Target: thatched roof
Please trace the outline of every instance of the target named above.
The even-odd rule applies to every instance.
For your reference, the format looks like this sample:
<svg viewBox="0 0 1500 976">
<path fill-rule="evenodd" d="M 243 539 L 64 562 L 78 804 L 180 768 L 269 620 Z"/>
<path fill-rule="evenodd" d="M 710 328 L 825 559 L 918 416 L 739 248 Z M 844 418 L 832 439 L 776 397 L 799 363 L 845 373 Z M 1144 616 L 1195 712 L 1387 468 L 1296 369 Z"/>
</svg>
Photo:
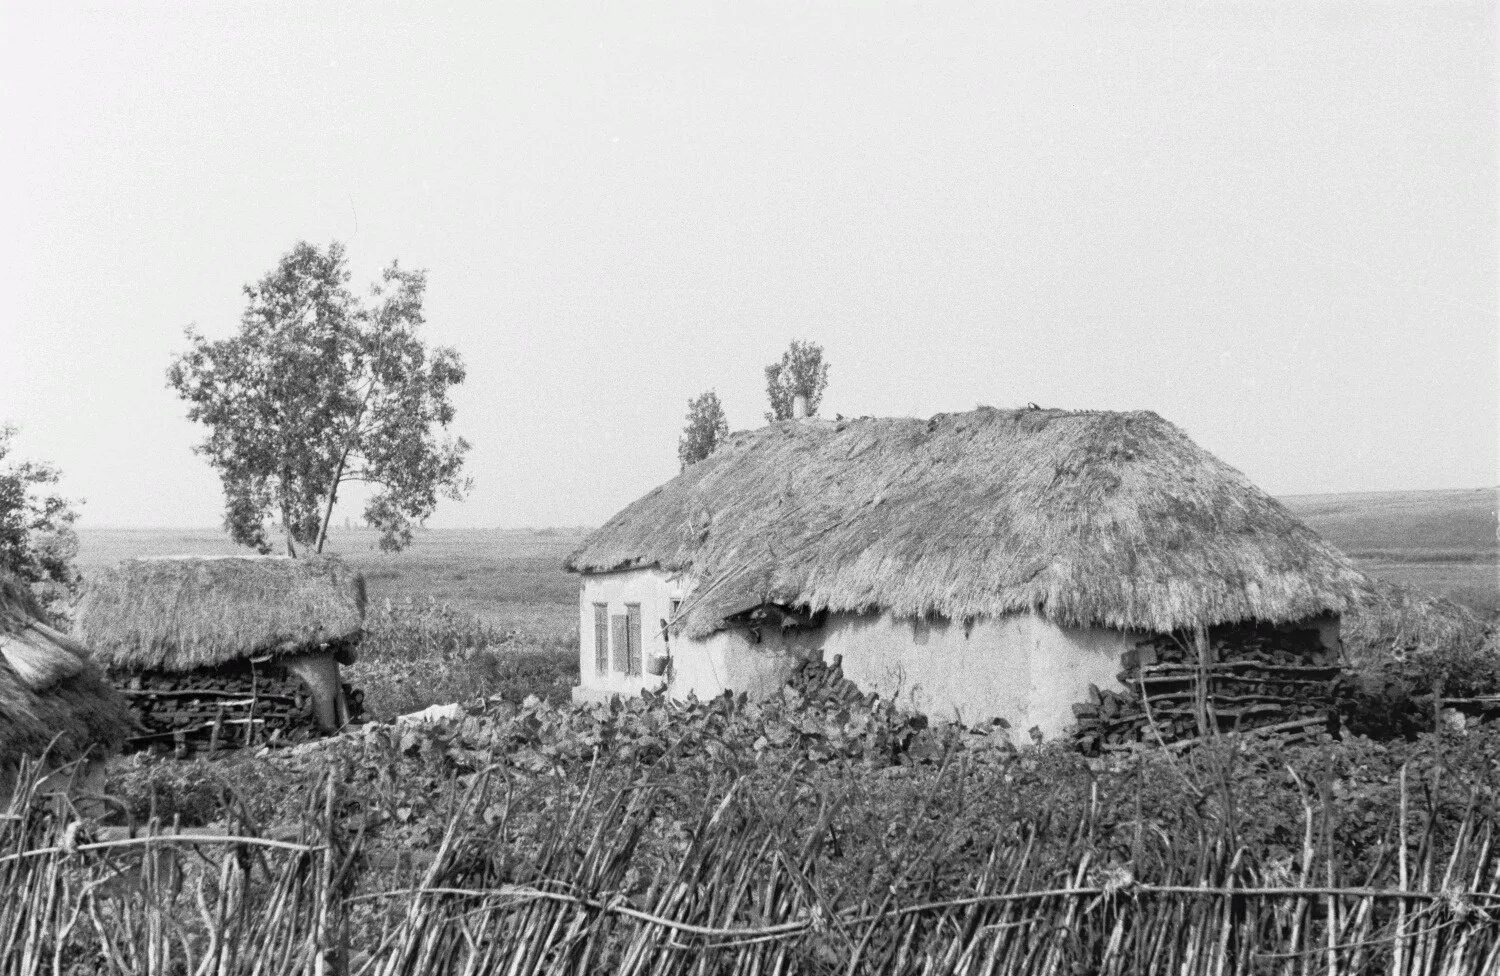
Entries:
<svg viewBox="0 0 1500 976">
<path fill-rule="evenodd" d="M 175 557 L 133 559 L 91 577 L 77 609 L 74 632 L 110 670 L 179 672 L 248 657 L 282 654 L 359 637 L 364 606 L 363 580 L 335 560 L 297 560 L 280 557 Z"/>
<path fill-rule="evenodd" d="M 51 747 L 48 757 L 58 762 L 74 760 L 93 748 L 109 751 L 116 749 L 134 725 L 123 697 L 108 685 L 87 658 L 87 651 L 75 641 L 45 624 L 32 594 L 22 582 L 0 570 L 0 779 L 23 755 L 40 756 Z"/>
<path fill-rule="evenodd" d="M 1181 430 L 1152 413 L 982 409 L 926 419 L 793 420 L 733 435 L 721 449 L 620 512 L 569 557 L 566 568 L 587 573 L 650 566 L 689 573 L 697 585 L 685 604 L 683 628 L 693 637 L 719 629 L 726 618 L 764 602 L 838 611 L 887 610 L 898 616 L 984 617 L 1034 610 L 1062 624 L 1162 631 L 1243 620 L 1281 622 L 1340 612 L 1368 583 L 1351 562 L 1238 472 L 1194 444 Z"/>
</svg>

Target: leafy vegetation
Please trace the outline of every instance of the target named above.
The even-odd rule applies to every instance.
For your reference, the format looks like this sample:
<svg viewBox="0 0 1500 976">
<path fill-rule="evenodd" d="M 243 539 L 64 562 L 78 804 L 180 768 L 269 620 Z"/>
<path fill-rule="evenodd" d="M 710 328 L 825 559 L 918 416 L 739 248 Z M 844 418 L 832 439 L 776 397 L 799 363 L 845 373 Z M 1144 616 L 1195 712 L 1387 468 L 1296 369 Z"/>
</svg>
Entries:
<svg viewBox="0 0 1500 976">
<path fill-rule="evenodd" d="M 815 416 L 827 385 L 828 364 L 824 361 L 822 345 L 812 342 L 793 340 L 780 360 L 765 367 L 765 376 L 770 410 L 765 415 L 768 422 L 792 419 L 795 396 L 801 395 L 807 399 L 807 416 Z"/>
<path fill-rule="evenodd" d="M 460 499 L 468 487 L 460 475 L 467 444 L 462 438 L 437 440 L 455 417 L 449 391 L 466 377 L 459 355 L 450 348 L 429 349 L 417 334 L 424 321 L 425 273 L 389 265 L 371 291 L 373 303 L 366 307 L 347 287 L 350 275 L 342 245 L 334 242 L 325 251 L 301 241 L 260 281 L 244 288 L 248 303 L 236 336 L 211 342 L 189 328 L 190 349 L 171 364 L 167 381 L 189 405 L 188 419 L 205 424 L 210 434 L 195 450 L 206 457 L 221 477 L 226 498 L 224 525 L 236 542 L 269 553 L 272 519 L 281 529 L 288 555 L 323 550 L 340 488 L 353 482 L 377 487 L 364 510 L 365 523 L 380 530 L 381 548 L 398 551 L 411 541 L 413 528 L 433 512 L 440 494 Z"/>
<path fill-rule="evenodd" d="M 729 434 L 727 418 L 716 394 L 712 389 L 689 401 L 687 422 L 679 441 L 678 452 L 681 468 L 685 470 L 689 466 L 708 457 Z"/>
<path fill-rule="evenodd" d="M 45 610 L 55 614 L 65 600 L 76 592 L 81 578 L 75 566 L 79 543 L 74 527 L 78 515 L 70 501 L 52 490 L 60 478 L 60 472 L 50 464 L 11 459 L 16 428 L 0 423 L 0 569 L 8 571 L 30 586 Z"/>
</svg>

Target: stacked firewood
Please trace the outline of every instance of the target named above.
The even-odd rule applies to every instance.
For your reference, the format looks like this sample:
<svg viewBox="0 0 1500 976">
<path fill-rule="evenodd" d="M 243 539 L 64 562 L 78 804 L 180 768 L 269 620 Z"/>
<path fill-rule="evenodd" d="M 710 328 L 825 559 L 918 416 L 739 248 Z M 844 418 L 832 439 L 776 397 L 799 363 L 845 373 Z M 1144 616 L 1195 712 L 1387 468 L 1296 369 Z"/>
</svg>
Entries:
<svg viewBox="0 0 1500 976">
<path fill-rule="evenodd" d="M 240 748 L 293 743 L 320 735 L 311 692 L 301 680 L 275 664 L 247 662 L 181 673 L 151 673 L 116 676 L 116 684 L 131 703 L 144 731 L 127 742 L 127 750 L 168 752 L 179 758 Z"/>
<path fill-rule="evenodd" d="M 805 659 L 798 662 L 786 684 L 809 701 L 823 703 L 851 704 L 858 701 L 871 701 L 877 696 L 864 694 L 852 681 L 844 677 L 842 669 L 842 655 L 834 655 L 830 662 L 825 662 L 820 659 Z"/>
<path fill-rule="evenodd" d="M 1332 715 L 1333 687 L 1339 673 L 1336 657 L 1321 641 L 1317 631 L 1245 626 L 1213 629 L 1200 647 L 1191 634 L 1151 635 L 1123 656 L 1121 672 L 1117 676 L 1123 690 L 1102 690 L 1090 685 L 1090 701 L 1072 706 L 1077 721 L 1074 736 L 1079 746 L 1089 753 L 1133 748 L 1136 744 L 1187 743 L 1222 732 L 1242 731 L 1278 732 L 1293 738 L 1315 737 L 1327 729 Z"/>
</svg>

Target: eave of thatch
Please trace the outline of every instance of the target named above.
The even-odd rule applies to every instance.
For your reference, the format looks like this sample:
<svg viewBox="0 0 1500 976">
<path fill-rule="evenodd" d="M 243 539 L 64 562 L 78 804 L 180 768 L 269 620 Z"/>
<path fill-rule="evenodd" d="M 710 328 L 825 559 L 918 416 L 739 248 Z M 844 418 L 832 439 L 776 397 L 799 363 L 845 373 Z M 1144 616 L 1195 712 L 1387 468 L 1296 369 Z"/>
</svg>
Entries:
<svg viewBox="0 0 1500 976">
<path fill-rule="evenodd" d="M 91 578 L 76 611 L 74 632 L 91 650 L 96 660 L 111 670 L 176 672 L 214 666 L 240 658 L 291 653 L 357 639 L 362 628 L 363 580 L 335 560 L 298 560 L 276 557 L 175 557 L 129 560 Z"/>
<path fill-rule="evenodd" d="M 565 564 L 576 572 L 601 572 L 652 566 L 689 575 L 695 582 L 682 628 L 691 636 L 704 636 L 747 607 L 768 601 L 836 612 L 888 611 L 896 615 L 964 618 L 1035 612 L 1067 625 L 1160 631 L 1246 620 L 1285 622 L 1342 611 L 1369 583 L 1350 561 L 1237 471 L 1194 444 L 1181 430 L 1152 413 L 981 409 L 924 420 L 901 418 L 790 421 L 735 435 L 714 454 L 632 504 L 591 535 Z"/>
<path fill-rule="evenodd" d="M 134 724 L 124 698 L 105 682 L 79 643 L 43 624 L 39 608 L 23 583 L 0 571 L 0 772 L 14 767 L 22 756 L 40 757 L 44 752 L 54 763 L 73 760 L 94 750 L 105 752 L 117 749 Z"/>
</svg>

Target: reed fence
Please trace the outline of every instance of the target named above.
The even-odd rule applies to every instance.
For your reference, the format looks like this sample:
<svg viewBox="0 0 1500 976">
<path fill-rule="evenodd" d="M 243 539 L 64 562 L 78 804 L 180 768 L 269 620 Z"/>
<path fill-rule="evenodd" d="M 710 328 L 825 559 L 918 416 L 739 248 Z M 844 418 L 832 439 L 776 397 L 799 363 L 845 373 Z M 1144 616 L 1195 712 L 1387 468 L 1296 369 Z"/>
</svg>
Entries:
<svg viewBox="0 0 1500 976">
<path fill-rule="evenodd" d="M 705 798 L 698 820 L 667 858 L 650 843 L 657 797 L 650 785 L 608 790 L 591 781 L 577 800 L 515 857 L 505 807 L 487 825 L 479 810 L 495 810 L 493 784 L 481 776 L 452 810 L 443 839 L 419 875 L 378 868 L 363 836 L 338 823 L 340 777 L 330 771 L 292 829 L 272 837 L 243 822 L 222 833 L 190 834 L 153 822 L 130 836 L 99 837 L 68 800 L 21 789 L 0 824 L 0 976 L 81 973 L 402 976 L 406 974 L 787 974 L 795 973 L 1124 974 L 1379 974 L 1459 976 L 1500 972 L 1500 867 L 1494 818 L 1476 801 L 1452 830 L 1437 830 L 1409 797 L 1404 774 L 1392 858 L 1364 878 L 1349 878 L 1331 854 L 1324 814 L 1307 803 L 1302 848 L 1289 858 L 1269 862 L 1233 845 L 1231 835 L 1209 824 L 1190 837 L 1147 836 L 1131 858 L 1095 843 L 1086 809 L 1071 824 L 998 824 L 991 842 L 966 851 L 967 876 L 938 886 L 923 879 L 931 850 L 897 837 L 881 884 L 854 890 L 831 881 L 828 818 L 793 832 L 764 816 L 734 788 Z"/>
</svg>

